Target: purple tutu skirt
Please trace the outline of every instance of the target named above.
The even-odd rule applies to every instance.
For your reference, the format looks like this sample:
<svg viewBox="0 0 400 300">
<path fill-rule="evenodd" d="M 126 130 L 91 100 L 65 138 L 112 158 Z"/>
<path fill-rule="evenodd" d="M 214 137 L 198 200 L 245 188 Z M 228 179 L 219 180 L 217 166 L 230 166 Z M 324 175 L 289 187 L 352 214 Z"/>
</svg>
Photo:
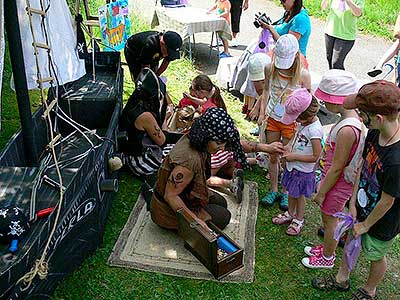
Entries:
<svg viewBox="0 0 400 300">
<path fill-rule="evenodd" d="M 293 168 L 291 172 L 285 169 L 282 176 L 282 186 L 285 187 L 290 197 L 297 198 L 304 196 L 307 198 L 311 198 L 312 194 L 315 192 L 316 184 L 315 173 L 313 172 L 307 173 L 299 171 Z"/>
</svg>

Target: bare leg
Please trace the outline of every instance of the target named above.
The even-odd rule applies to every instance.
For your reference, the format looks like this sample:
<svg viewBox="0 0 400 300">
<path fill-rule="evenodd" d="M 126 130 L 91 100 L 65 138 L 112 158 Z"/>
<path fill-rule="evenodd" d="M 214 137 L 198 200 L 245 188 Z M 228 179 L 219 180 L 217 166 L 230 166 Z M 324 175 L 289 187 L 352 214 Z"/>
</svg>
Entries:
<svg viewBox="0 0 400 300">
<path fill-rule="evenodd" d="M 346 256 L 344 252 L 343 253 L 341 263 L 337 274 L 336 277 L 336 282 L 341 283 L 343 283 L 349 280 L 350 273 L 348 270 L 348 266 Z M 349 237 L 347 241 L 348 243 L 349 239 Z"/>
<path fill-rule="evenodd" d="M 277 192 L 278 190 L 278 177 L 279 165 L 278 156 L 276 155 L 270 154 L 270 161 L 268 169 L 270 177 L 270 187 L 271 191 Z M 281 137 L 280 132 L 267 131 L 266 133 L 266 137 L 267 141 L 268 144 L 273 142 L 280 141 Z"/>
<path fill-rule="evenodd" d="M 232 32 L 233 39 L 234 38 L 236 38 L 237 34 L 237 32 Z"/>
<path fill-rule="evenodd" d="M 296 215 L 296 219 L 301 220 L 305 219 L 304 218 L 305 210 L 305 198 L 306 197 L 302 196 L 298 198 L 297 198 Z M 289 199 L 291 198 L 289 195 Z"/>
<path fill-rule="evenodd" d="M 222 39 L 224 49 L 224 53 L 229 54 L 229 45 L 228 40 L 224 39 Z"/>
<path fill-rule="evenodd" d="M 248 106 L 248 110 L 251 110 L 253 107 L 255 102 L 255 98 L 253 97 L 248 97 L 248 104 L 247 102 Z"/>
<path fill-rule="evenodd" d="M 337 248 L 338 243 L 339 242 L 334 239 L 334 232 L 338 221 L 337 218 L 322 213 L 322 218 L 324 225 L 325 230 L 324 237 L 324 247 L 323 254 L 326 258 L 331 257 L 334 253 L 336 248 Z"/>
<path fill-rule="evenodd" d="M 247 105 L 248 107 L 249 101 L 249 100 L 251 97 L 245 95 L 244 98 L 244 105 Z"/>
<path fill-rule="evenodd" d="M 293 217 L 293 218 L 297 218 L 297 212 L 298 198 L 296 198 L 289 196 L 288 199 L 288 211 L 289 215 Z"/>
<path fill-rule="evenodd" d="M 226 188 L 230 187 L 232 180 L 226 179 L 221 178 L 216 176 L 211 176 L 207 181 L 207 185 L 211 187 L 222 187 Z"/>
<path fill-rule="evenodd" d="M 217 173 L 222 169 L 220 168 L 213 168 L 215 169 L 211 169 L 211 176 L 207 181 L 207 185 L 211 187 L 223 187 L 227 188 L 230 187 L 232 180 L 228 179 L 225 179 L 217 176 Z"/>
<path fill-rule="evenodd" d="M 381 260 L 377 261 L 372 261 L 371 263 L 370 270 L 366 285 L 365 284 L 364 288 L 371 296 L 375 296 L 376 292 L 376 289 L 378 285 L 382 280 L 386 272 L 387 268 L 387 261 L 385 256 Z"/>
</svg>

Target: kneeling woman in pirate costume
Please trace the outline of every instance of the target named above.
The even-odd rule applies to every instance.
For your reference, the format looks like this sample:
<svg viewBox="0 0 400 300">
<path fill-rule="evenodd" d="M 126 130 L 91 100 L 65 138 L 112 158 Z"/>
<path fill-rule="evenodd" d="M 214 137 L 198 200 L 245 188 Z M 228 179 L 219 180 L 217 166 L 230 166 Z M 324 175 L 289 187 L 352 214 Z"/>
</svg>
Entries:
<svg viewBox="0 0 400 300">
<path fill-rule="evenodd" d="M 240 143 L 240 137 L 232 119 L 223 108 L 209 108 L 206 113 L 196 120 L 189 133 L 179 140 L 164 160 L 157 174 L 157 179 L 150 207 L 152 220 L 161 227 L 174 230 L 178 228 L 176 213 L 181 208 L 186 209 L 199 224 L 207 228 L 205 221 L 211 221 L 222 230 L 229 224 L 231 215 L 228 209 L 226 200 L 221 196 L 211 193 L 207 185 L 207 179 L 211 176 L 210 155 L 226 148 L 232 151 L 235 159 L 243 167 L 247 166 L 246 158 Z"/>
<path fill-rule="evenodd" d="M 120 131 L 127 131 L 128 139 L 120 144 L 120 148 L 124 156 L 124 163 L 128 165 L 133 174 L 142 178 L 156 172 L 161 164 L 163 158 L 181 136 L 180 134 L 175 134 L 164 132 L 161 129 L 165 118 L 167 105 L 166 96 L 166 86 L 156 74 L 150 68 L 144 68 L 138 76 L 135 90 L 134 91 L 123 110 L 120 120 Z"/>
</svg>

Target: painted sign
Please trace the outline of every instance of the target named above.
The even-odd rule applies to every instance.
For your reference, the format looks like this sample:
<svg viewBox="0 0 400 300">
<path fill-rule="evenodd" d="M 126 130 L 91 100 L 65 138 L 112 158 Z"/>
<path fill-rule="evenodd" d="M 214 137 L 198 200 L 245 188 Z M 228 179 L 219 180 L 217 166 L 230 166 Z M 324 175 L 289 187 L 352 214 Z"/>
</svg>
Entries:
<svg viewBox="0 0 400 300">
<path fill-rule="evenodd" d="M 101 35 L 104 46 L 104 51 L 119 51 L 123 50 L 125 45 L 126 41 L 130 34 L 130 25 L 128 9 L 128 0 L 117 0 L 104 6 L 100 7 L 98 11 Z"/>
</svg>

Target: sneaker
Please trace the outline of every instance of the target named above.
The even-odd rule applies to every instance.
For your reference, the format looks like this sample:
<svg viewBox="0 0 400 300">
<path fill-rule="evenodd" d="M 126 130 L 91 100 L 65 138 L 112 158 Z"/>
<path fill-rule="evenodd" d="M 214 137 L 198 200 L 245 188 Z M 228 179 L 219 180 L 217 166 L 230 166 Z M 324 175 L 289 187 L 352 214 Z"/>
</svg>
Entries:
<svg viewBox="0 0 400 300">
<path fill-rule="evenodd" d="M 314 256 L 303 258 L 301 262 L 305 267 L 313 269 L 321 268 L 330 269 L 334 267 L 335 262 L 336 258 L 334 254 L 330 259 L 326 259 L 323 255 L 314 255 Z"/>
<path fill-rule="evenodd" d="M 259 127 L 255 127 L 257 128 L 252 128 L 254 129 L 250 130 L 250 134 L 255 136 L 259 136 Z"/>
<path fill-rule="evenodd" d="M 265 196 L 261 199 L 260 203 L 265 206 L 272 206 L 276 200 L 277 201 L 280 197 L 280 194 L 281 193 L 272 191 L 268 193 L 267 192 L 266 196 Z"/>
<path fill-rule="evenodd" d="M 280 200 L 279 207 L 281 210 L 286 211 L 288 210 L 288 194 L 281 194 Z"/>
<path fill-rule="evenodd" d="M 255 157 L 257 162 L 257 165 L 262 168 L 267 170 L 268 168 L 269 162 L 268 158 L 266 154 L 262 152 L 257 152 Z"/>
<path fill-rule="evenodd" d="M 234 171 L 231 185 L 230 190 L 236 197 L 236 198 L 240 204 L 241 203 L 243 198 L 244 180 L 244 171 L 241 169 L 235 169 Z"/>
<path fill-rule="evenodd" d="M 217 38 L 218 39 L 214 39 L 211 45 L 213 47 L 223 46 L 223 43 L 221 39 Z"/>
<path fill-rule="evenodd" d="M 229 53 L 222 52 L 219 54 L 219 58 L 228 58 L 233 56 Z"/>
<path fill-rule="evenodd" d="M 307 254 L 309 256 L 321 255 L 323 251 L 323 244 L 321 244 L 316 246 L 310 247 L 312 246 L 306 246 L 304 249 L 305 254 Z"/>
<path fill-rule="evenodd" d="M 238 43 L 236 38 L 234 38 L 230 41 L 229 45 L 230 43 L 230 47 L 238 47 Z"/>
</svg>

